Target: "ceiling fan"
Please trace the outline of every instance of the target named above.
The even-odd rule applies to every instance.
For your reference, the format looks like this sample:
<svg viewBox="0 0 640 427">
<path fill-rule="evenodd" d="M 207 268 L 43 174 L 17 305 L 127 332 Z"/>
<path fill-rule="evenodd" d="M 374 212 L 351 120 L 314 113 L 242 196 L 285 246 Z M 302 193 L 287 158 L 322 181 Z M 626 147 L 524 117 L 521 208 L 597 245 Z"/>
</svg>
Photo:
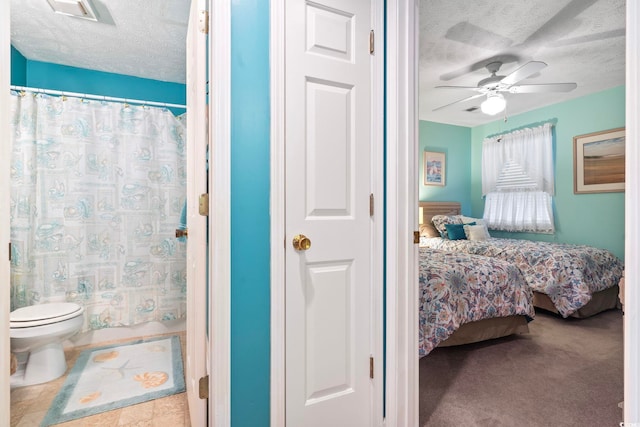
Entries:
<svg viewBox="0 0 640 427">
<path fill-rule="evenodd" d="M 491 115 L 498 114 L 506 108 L 506 101 L 501 92 L 514 93 L 512 94 L 529 93 L 566 92 L 573 90 L 577 87 L 576 83 L 527 84 L 520 85 L 516 84 L 548 66 L 546 63 L 539 61 L 530 61 L 506 76 L 496 75 L 503 63 L 498 61 L 486 64 L 486 69 L 491 73 L 490 77 L 480 80 L 476 86 L 437 86 L 438 89 L 466 89 L 478 92 L 477 94 L 465 98 L 442 106 L 432 110 L 436 111 L 450 106 L 459 103 L 467 101 L 484 96 L 488 97 L 481 105 L 481 109 L 483 113 Z"/>
</svg>

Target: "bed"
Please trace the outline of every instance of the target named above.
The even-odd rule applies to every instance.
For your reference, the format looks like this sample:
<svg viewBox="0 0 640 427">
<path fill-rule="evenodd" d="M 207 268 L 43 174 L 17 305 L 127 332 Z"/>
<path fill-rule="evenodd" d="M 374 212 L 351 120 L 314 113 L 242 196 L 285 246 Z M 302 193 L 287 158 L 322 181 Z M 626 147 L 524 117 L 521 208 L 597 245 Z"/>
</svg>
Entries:
<svg viewBox="0 0 640 427">
<path fill-rule="evenodd" d="M 460 204 L 453 202 L 420 202 L 421 213 L 423 213 L 420 246 L 448 252 L 465 253 L 500 259 L 512 263 L 518 267 L 534 293 L 534 306 L 557 313 L 565 317 L 588 317 L 605 310 L 619 307 L 618 292 L 618 283 L 623 274 L 623 263 L 609 251 L 588 246 L 489 237 L 481 240 L 451 240 L 440 236 L 443 223 L 454 224 L 472 223 L 474 219 L 460 216 Z M 481 228 L 478 223 L 473 228 Z"/>
<path fill-rule="evenodd" d="M 532 292 L 518 268 L 504 261 L 470 254 L 445 252 L 423 247 L 419 249 L 419 287 L 420 300 L 419 321 L 419 357 L 425 356 L 437 346 L 450 346 L 482 341 L 514 334 L 528 332 L 528 323 L 535 315 L 532 299 Z"/>
</svg>

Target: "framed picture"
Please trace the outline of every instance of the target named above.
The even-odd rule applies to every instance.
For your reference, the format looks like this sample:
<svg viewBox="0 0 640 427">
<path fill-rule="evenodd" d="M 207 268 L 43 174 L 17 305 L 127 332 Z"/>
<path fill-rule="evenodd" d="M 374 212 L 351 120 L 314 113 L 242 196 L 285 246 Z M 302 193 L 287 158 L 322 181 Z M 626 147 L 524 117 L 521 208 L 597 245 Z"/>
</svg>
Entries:
<svg viewBox="0 0 640 427">
<path fill-rule="evenodd" d="M 445 186 L 446 168 L 446 154 L 442 152 L 436 152 L 424 151 L 424 185 Z"/>
<path fill-rule="evenodd" d="M 605 131 L 576 136 L 573 138 L 574 144 L 574 194 L 609 192 L 623 192 L 625 188 L 625 128 L 618 128 Z"/>
</svg>

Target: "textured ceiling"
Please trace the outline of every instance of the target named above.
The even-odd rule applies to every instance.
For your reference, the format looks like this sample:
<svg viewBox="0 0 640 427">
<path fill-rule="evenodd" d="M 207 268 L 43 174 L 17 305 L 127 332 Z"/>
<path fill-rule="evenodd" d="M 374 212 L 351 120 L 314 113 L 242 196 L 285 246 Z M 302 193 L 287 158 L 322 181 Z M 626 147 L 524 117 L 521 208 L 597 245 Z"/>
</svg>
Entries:
<svg viewBox="0 0 640 427">
<path fill-rule="evenodd" d="M 184 83 L 186 78 L 186 35 L 190 0 L 91 0 L 100 18 L 100 23 L 54 13 L 47 0 L 11 0 L 11 44 L 28 59 L 164 81 Z"/>
<path fill-rule="evenodd" d="M 504 63 L 498 74 L 504 76 L 530 60 L 545 61 L 549 66 L 522 82 L 532 84 L 566 82 L 576 82 L 578 86 L 573 92 L 554 94 L 506 94 L 508 116 L 624 84 L 625 0 L 420 0 L 420 50 L 419 113 L 420 119 L 465 126 L 474 126 L 503 117 L 483 115 L 479 110 L 470 113 L 464 110 L 479 106 L 482 97 L 433 112 L 433 109 L 472 95 L 473 91 L 433 89 L 439 85 L 475 86 L 480 79 L 490 76 L 484 65 L 497 59 Z M 53 13 L 46 0 L 11 0 L 12 44 L 28 59 L 159 80 L 183 83 L 185 79 L 185 47 L 189 0 L 92 0 L 101 18 L 98 23 Z"/>
<path fill-rule="evenodd" d="M 548 66 L 520 83 L 532 84 L 577 82 L 577 89 L 567 93 L 527 94 L 504 94 L 507 101 L 506 115 L 514 115 L 552 104 L 624 84 L 625 74 L 625 0 L 522 0 L 516 1 L 494 0 L 420 0 L 419 117 L 423 120 L 466 126 L 473 126 L 501 119 L 505 115 L 487 116 L 478 110 L 471 112 L 464 111 L 472 107 L 479 107 L 483 97 L 450 106 L 434 112 L 433 109 L 475 94 L 472 90 L 434 89 L 438 85 L 475 86 L 481 79 L 491 76 L 483 66 L 498 59 L 504 63 L 498 75 L 506 75 L 531 60 L 546 62 Z"/>
</svg>

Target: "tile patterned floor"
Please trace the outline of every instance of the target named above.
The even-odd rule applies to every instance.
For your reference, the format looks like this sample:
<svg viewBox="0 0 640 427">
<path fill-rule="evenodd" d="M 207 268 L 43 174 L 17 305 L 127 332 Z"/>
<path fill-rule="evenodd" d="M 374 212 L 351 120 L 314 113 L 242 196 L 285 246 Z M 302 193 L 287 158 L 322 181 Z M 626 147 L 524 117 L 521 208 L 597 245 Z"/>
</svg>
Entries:
<svg viewBox="0 0 640 427">
<path fill-rule="evenodd" d="M 191 427 L 186 392 L 151 401 L 142 403 L 80 419 L 59 424 L 55 427 L 165 427 Z M 66 375 L 48 383 L 18 388 L 11 391 L 11 427 L 38 427 L 43 419 L 50 405 L 66 378 Z M 67 362 L 69 369 L 73 366 L 80 353 L 91 346 L 84 346 L 75 348 L 66 352 Z M 182 346 L 183 362 L 185 359 L 185 335 L 181 333 L 180 337 Z M 105 345 L 111 343 L 101 343 L 98 345 Z M 132 341 L 128 339 L 121 342 Z"/>
</svg>

